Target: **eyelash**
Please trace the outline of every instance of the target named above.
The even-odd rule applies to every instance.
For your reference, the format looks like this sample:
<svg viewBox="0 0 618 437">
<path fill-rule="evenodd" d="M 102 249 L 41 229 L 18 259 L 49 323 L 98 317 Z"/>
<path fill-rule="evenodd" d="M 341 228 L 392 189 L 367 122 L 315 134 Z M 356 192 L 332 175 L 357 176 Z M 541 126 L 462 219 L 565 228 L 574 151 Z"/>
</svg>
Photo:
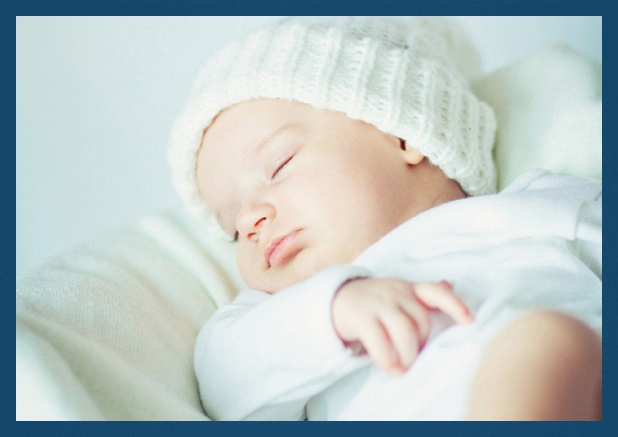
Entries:
<svg viewBox="0 0 618 437">
<path fill-rule="evenodd" d="M 239 238 L 239 231 L 235 231 L 233 238 L 233 240 L 234 242 L 238 242 Z"/>
<path fill-rule="evenodd" d="M 294 155 L 290 155 L 290 156 L 283 160 L 283 161 L 275 170 L 272 174 L 271 176 L 271 180 L 274 179 L 279 172 L 293 159 Z"/>
</svg>

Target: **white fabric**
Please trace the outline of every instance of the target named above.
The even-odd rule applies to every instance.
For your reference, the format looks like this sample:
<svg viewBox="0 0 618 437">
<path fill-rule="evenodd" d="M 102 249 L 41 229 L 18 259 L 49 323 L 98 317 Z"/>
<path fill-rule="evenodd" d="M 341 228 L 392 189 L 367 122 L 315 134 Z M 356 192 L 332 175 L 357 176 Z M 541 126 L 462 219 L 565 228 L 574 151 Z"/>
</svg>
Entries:
<svg viewBox="0 0 618 437">
<path fill-rule="evenodd" d="M 16 419 L 21 420 L 206 420 L 201 408 L 192 363 L 194 341 L 200 327 L 216 307 L 231 300 L 242 283 L 236 269 L 233 245 L 212 236 L 205 229 L 181 214 L 166 213 L 143 220 L 138 226 L 111 232 L 54 258 L 22 279 L 17 285 L 16 306 Z"/>
<path fill-rule="evenodd" d="M 308 418 L 320 420 L 461 420 L 465 418 L 469 385 L 486 344 L 516 315 L 530 308 L 554 308 L 577 316 L 600 333 L 602 318 L 601 279 L 594 271 L 601 271 L 601 184 L 597 181 L 552 176 L 540 171 L 534 171 L 523 176 L 500 194 L 475 197 L 447 203 L 418 215 L 396 229 L 368 249 L 350 266 L 335 267 L 274 295 L 249 290 L 241 293 L 232 304 L 219 308 L 202 329 L 196 344 L 195 365 L 204 407 L 211 417 L 224 420 L 261 419 L 291 420 L 304 418 L 306 403 Z M 330 319 L 332 296 L 343 282 L 356 276 L 395 277 L 415 281 L 437 281 L 445 279 L 454 284 L 454 290 L 468 305 L 475 317 L 473 326 L 455 326 L 443 315 L 435 315 L 431 339 L 409 371 L 401 377 L 387 377 L 366 358 L 357 358 L 339 342 Z M 581 247 L 586 247 L 585 255 L 580 257 Z"/>
<path fill-rule="evenodd" d="M 563 44 L 555 44 L 544 48 L 503 68 L 479 78 L 472 85 L 474 92 L 494 109 L 498 125 L 494 155 L 498 172 L 498 190 L 503 189 L 525 171 L 538 166 L 559 174 L 598 178 L 602 178 L 602 66 Z"/>
</svg>

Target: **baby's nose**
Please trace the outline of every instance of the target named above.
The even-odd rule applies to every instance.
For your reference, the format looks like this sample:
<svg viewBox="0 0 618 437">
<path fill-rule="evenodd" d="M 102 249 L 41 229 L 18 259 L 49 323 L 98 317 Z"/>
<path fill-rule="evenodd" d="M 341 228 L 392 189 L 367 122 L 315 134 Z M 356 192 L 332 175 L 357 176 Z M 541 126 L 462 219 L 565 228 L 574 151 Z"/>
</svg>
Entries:
<svg viewBox="0 0 618 437">
<path fill-rule="evenodd" d="M 256 242 L 259 241 L 259 234 L 263 227 L 272 221 L 275 217 L 276 211 L 273 205 L 263 202 L 252 202 L 241 209 L 237 218 L 237 227 L 241 238 L 244 238 L 250 241 Z"/>
</svg>

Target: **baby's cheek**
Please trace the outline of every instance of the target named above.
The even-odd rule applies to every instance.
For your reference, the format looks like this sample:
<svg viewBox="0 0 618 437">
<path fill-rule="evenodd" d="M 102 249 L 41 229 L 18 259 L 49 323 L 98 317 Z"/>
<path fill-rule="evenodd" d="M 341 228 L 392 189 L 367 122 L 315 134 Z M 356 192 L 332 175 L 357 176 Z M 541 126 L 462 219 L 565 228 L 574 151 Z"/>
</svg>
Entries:
<svg viewBox="0 0 618 437">
<path fill-rule="evenodd" d="M 265 264 L 261 255 L 255 251 L 251 250 L 254 245 L 250 246 L 244 246 L 240 243 L 237 255 L 237 262 L 240 274 L 247 286 L 252 289 L 273 293 L 278 291 L 285 287 L 294 283 L 293 278 L 290 277 L 290 272 L 286 272 L 282 269 L 268 269 Z"/>
<path fill-rule="evenodd" d="M 245 282 L 250 288 L 257 289 L 262 289 L 258 286 L 263 281 L 260 281 L 260 264 L 256 258 L 255 254 L 244 245 L 242 243 L 238 245 L 237 256 L 237 265 L 241 276 Z"/>
<path fill-rule="evenodd" d="M 316 250 L 306 250 L 300 252 L 295 259 L 294 262 L 295 273 L 297 277 L 304 279 L 324 269 L 339 264 L 331 260 L 333 254 L 326 253 L 326 254 Z"/>
</svg>

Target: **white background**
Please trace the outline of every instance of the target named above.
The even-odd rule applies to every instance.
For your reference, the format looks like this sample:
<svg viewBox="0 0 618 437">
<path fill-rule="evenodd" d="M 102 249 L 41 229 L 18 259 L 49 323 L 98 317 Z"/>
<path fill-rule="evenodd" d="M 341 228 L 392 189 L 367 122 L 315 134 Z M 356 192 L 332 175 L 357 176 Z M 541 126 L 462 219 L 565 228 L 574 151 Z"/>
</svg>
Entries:
<svg viewBox="0 0 618 437">
<path fill-rule="evenodd" d="M 17 278 L 55 253 L 113 227 L 131 224 L 141 217 L 166 209 L 182 208 L 172 188 L 166 157 L 171 125 L 182 110 L 194 78 L 200 68 L 214 51 L 233 38 L 273 21 L 276 17 L 16 17 L 16 274 Z M 492 71 L 549 43 L 562 41 L 602 63 L 602 17 L 461 17 L 483 56 L 484 71 Z"/>
</svg>

